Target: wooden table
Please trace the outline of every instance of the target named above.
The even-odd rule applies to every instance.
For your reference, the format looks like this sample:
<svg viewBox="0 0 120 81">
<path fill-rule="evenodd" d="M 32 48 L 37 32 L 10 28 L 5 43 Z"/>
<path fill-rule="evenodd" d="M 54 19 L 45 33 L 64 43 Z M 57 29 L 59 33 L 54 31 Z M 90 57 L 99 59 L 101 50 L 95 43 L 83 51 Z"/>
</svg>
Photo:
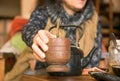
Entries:
<svg viewBox="0 0 120 81">
<path fill-rule="evenodd" d="M 22 81 L 97 81 L 95 79 L 88 75 L 74 76 L 51 76 L 47 74 L 31 75 L 28 75 L 24 74 L 22 78 Z"/>
<path fill-rule="evenodd" d="M 43 75 L 39 76 L 35 75 L 36 76 L 24 75 L 22 81 L 97 81 L 91 77 L 87 75 L 88 76 L 71 76 L 65 77 L 51 76 Z"/>
</svg>

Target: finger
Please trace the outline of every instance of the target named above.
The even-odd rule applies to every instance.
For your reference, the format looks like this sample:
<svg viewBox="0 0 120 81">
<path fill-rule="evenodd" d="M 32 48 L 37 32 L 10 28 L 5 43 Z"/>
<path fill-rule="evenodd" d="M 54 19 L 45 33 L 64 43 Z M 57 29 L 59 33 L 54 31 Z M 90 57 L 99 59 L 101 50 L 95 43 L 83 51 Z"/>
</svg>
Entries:
<svg viewBox="0 0 120 81">
<path fill-rule="evenodd" d="M 100 69 L 96 67 L 93 67 L 93 71 L 104 72 L 106 71 Z"/>
<path fill-rule="evenodd" d="M 39 36 L 44 43 L 48 43 L 48 38 L 45 32 L 45 30 L 40 30 L 38 33 Z"/>
<path fill-rule="evenodd" d="M 37 55 L 42 58 L 45 58 L 45 53 L 42 51 L 40 49 L 35 43 L 34 45 L 33 43 L 32 48 Z"/>
<path fill-rule="evenodd" d="M 43 51 L 47 51 L 48 50 L 48 46 L 45 44 L 47 43 L 45 43 L 41 40 L 39 36 L 36 38 L 37 43 L 36 41 L 36 43 L 40 46 Z"/>
<path fill-rule="evenodd" d="M 45 59 L 40 57 L 34 52 L 33 51 L 33 55 L 37 58 L 36 59 L 42 62 L 45 62 Z"/>
<path fill-rule="evenodd" d="M 49 38 L 53 38 L 57 37 L 49 32 L 50 31 L 44 30 L 40 30 L 38 33 L 42 41 L 45 41 L 43 42 L 48 43 L 49 39 Z"/>
</svg>

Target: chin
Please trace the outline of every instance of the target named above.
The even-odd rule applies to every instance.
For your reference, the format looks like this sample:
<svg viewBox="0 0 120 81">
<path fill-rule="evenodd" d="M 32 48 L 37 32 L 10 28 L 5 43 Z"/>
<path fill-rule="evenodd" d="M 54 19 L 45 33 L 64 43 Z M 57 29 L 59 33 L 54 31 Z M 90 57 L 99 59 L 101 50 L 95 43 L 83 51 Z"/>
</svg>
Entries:
<svg viewBox="0 0 120 81">
<path fill-rule="evenodd" d="M 83 9 L 85 5 L 85 1 L 84 3 L 77 3 L 76 8 L 81 9 Z"/>
<path fill-rule="evenodd" d="M 76 7 L 75 10 L 78 11 L 82 10 L 83 8 L 83 6 L 78 6 L 80 7 Z"/>
<path fill-rule="evenodd" d="M 84 9 L 82 8 L 86 5 L 80 4 L 76 5 L 75 7 L 79 9 Z"/>
</svg>

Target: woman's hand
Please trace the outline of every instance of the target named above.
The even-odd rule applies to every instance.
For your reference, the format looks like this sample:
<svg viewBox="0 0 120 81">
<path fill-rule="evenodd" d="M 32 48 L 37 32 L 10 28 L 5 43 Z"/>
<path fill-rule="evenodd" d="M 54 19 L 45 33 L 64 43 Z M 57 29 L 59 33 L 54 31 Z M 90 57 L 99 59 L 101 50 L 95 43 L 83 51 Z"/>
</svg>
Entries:
<svg viewBox="0 0 120 81">
<path fill-rule="evenodd" d="M 45 53 L 48 49 L 47 43 L 49 42 L 49 38 L 53 38 L 57 37 L 49 32 L 50 31 L 44 30 L 40 30 L 33 39 L 32 50 L 33 48 L 33 53 L 38 60 L 44 62 L 45 61 L 44 57 L 45 59 Z"/>
<path fill-rule="evenodd" d="M 82 75 L 88 75 L 89 73 L 87 72 L 92 71 L 103 72 L 107 72 L 99 68 L 95 67 L 92 68 L 84 69 L 83 70 Z"/>
</svg>

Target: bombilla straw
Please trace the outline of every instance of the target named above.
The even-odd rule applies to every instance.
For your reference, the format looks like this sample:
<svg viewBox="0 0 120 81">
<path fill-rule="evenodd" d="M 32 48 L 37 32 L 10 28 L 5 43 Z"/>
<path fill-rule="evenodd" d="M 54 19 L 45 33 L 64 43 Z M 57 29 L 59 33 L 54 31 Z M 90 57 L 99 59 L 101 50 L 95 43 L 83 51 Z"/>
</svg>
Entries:
<svg viewBox="0 0 120 81">
<path fill-rule="evenodd" d="M 59 37 L 59 33 L 60 23 L 60 18 L 58 18 L 57 21 L 57 39 Z"/>
</svg>

